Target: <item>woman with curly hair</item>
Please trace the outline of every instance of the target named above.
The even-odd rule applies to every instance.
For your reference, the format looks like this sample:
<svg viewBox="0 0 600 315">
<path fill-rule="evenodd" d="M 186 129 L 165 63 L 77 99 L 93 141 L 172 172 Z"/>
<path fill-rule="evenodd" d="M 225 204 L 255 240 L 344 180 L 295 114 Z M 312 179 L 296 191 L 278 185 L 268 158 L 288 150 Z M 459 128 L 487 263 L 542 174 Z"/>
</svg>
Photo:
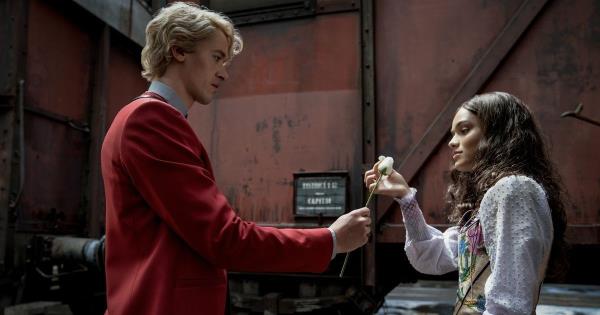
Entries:
<svg viewBox="0 0 600 315">
<path fill-rule="evenodd" d="M 528 107 L 515 96 L 500 91 L 476 96 L 461 105 L 456 113 L 451 126 L 452 137 L 448 145 L 452 152 L 452 165 L 447 197 L 447 206 L 451 212 L 450 221 L 456 225 L 442 232 L 427 224 L 416 200 L 416 189 L 410 187 L 397 171 L 388 176 L 384 176 L 377 187 L 373 187 L 380 176 L 376 166 L 365 173 L 365 184 L 377 193 L 394 197 L 400 206 L 407 232 L 405 250 L 411 264 L 418 271 L 429 274 L 443 274 L 458 269 L 459 283 L 454 314 L 534 314 L 538 300 L 541 284 L 546 276 L 558 277 L 564 269 L 566 244 L 564 238 L 566 222 L 560 181 L 552 165 L 539 129 Z"/>
</svg>

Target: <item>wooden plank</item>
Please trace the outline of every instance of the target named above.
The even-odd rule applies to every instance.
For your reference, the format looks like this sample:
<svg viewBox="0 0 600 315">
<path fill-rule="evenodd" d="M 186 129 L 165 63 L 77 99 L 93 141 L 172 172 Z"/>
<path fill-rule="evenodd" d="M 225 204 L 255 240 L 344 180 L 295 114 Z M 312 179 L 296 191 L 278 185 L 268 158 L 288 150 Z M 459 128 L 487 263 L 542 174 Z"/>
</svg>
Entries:
<svg viewBox="0 0 600 315">
<path fill-rule="evenodd" d="M 448 133 L 450 125 L 457 107 L 477 93 L 488 80 L 522 35 L 532 23 L 535 18 L 549 0 L 526 0 L 519 8 L 472 69 L 455 93 L 449 98 L 444 107 L 427 129 L 423 136 L 411 149 L 405 158 L 399 165 L 399 171 L 409 183 L 435 151 Z M 386 206 L 385 211 L 381 211 L 378 216 L 378 222 L 391 208 Z"/>
</svg>

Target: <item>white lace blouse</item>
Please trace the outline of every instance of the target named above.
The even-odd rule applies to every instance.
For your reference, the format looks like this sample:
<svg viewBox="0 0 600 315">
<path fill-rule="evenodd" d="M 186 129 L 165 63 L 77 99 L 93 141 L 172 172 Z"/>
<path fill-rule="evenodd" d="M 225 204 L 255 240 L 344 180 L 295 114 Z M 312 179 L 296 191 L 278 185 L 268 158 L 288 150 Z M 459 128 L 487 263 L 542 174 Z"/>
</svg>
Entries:
<svg viewBox="0 0 600 315">
<path fill-rule="evenodd" d="M 485 314 L 531 314 L 535 309 L 540 285 L 544 278 L 553 239 L 553 228 L 550 210 L 545 192 L 537 182 L 527 176 L 509 176 L 500 180 L 486 192 L 481 202 L 478 214 L 481 223 L 485 245 L 490 259 L 491 273 L 485 285 L 486 309 Z M 407 232 L 405 250 L 410 262 L 415 269 L 425 274 L 443 274 L 457 269 L 458 241 L 458 227 L 452 227 L 442 232 L 426 224 L 422 213 L 415 199 L 416 190 L 411 188 L 411 193 L 397 201 L 400 205 Z"/>
</svg>

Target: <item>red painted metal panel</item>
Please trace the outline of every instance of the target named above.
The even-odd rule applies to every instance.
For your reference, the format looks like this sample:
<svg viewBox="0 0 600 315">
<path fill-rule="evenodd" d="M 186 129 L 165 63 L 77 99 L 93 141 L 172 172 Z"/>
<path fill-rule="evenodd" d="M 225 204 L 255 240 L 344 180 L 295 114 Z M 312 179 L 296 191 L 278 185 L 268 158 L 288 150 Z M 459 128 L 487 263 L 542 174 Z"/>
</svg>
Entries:
<svg viewBox="0 0 600 315">
<path fill-rule="evenodd" d="M 118 111 L 124 106 L 147 89 L 148 83 L 141 75 L 142 67 L 141 69 L 140 58 L 141 48 L 135 48 L 122 40 L 114 38 L 122 36 L 113 32 L 109 57 L 109 61 L 107 101 L 107 113 L 106 126 L 107 130 Z"/>
<path fill-rule="evenodd" d="M 85 227 L 85 222 L 80 211 L 83 191 L 82 182 L 85 166 L 85 158 L 87 151 L 87 142 L 83 134 L 64 125 L 36 116 L 25 117 L 25 148 L 26 166 L 24 188 L 20 202 L 22 209 L 17 216 L 17 229 L 21 231 L 50 232 L 59 234 L 81 232 Z"/>
<path fill-rule="evenodd" d="M 87 110 L 90 97 L 90 76 L 92 72 L 93 50 L 94 39 L 86 28 L 86 24 L 80 25 L 72 19 L 66 17 L 57 7 L 43 1 L 31 0 L 28 23 L 29 29 L 27 39 L 27 57 L 26 102 L 32 106 L 65 116 L 78 121 L 87 120 Z"/>
<path fill-rule="evenodd" d="M 427 131 L 423 135 L 399 164 L 399 168 L 407 180 L 411 181 L 422 166 L 441 143 L 450 125 L 456 109 L 459 105 L 481 90 L 484 84 L 490 77 L 504 58 L 510 51 L 524 32 L 528 29 L 547 2 L 547 0 L 526 0 L 519 8 L 489 46 L 482 50 L 480 56 L 466 77 L 449 99 L 431 124 L 427 127 Z"/>
<path fill-rule="evenodd" d="M 217 100 L 211 106 L 191 108 L 190 121 L 208 150 L 214 165 L 218 183 L 231 202 L 244 218 L 268 223 L 294 222 L 292 211 L 293 172 L 308 171 L 350 170 L 351 192 L 361 192 L 361 115 L 359 67 L 359 16 L 355 13 L 343 13 L 313 18 L 247 26 L 240 29 L 245 41 L 244 52 L 234 60 L 230 70 L 230 80 L 226 83 Z M 350 204 L 356 205 L 360 198 L 360 193 L 353 193 Z"/>
<path fill-rule="evenodd" d="M 376 17 L 377 98 L 378 122 L 378 147 L 380 152 L 392 155 L 401 161 L 413 144 L 417 142 L 477 61 L 479 56 L 491 43 L 519 6 L 522 1 L 476 2 L 466 0 L 449 2 L 433 1 L 379 1 L 375 3 Z M 419 199 L 422 203 L 427 221 L 433 223 L 444 223 L 446 216 L 442 209 L 445 187 L 443 176 L 449 164 L 449 154 L 443 145 L 432 158 L 434 169 L 422 171 L 411 183 L 419 189 Z M 380 202 L 380 211 L 384 210 L 390 203 Z M 397 214 L 393 222 L 402 223 L 401 218 Z"/>
<path fill-rule="evenodd" d="M 20 202 L 21 207 L 17 219 L 17 229 L 21 231 L 64 233 L 76 233 L 85 230 L 85 221 L 82 211 L 83 182 L 87 158 L 88 142 L 86 134 L 50 119 L 26 112 L 25 125 L 25 163 L 26 169 L 24 187 Z M 68 17 L 58 8 L 41 1 L 30 0 L 27 39 L 27 66 L 25 82 L 26 88 L 25 105 L 79 121 L 86 121 L 89 107 L 93 52 L 93 25 L 72 19 Z"/>
<path fill-rule="evenodd" d="M 358 89 L 360 85 L 359 75 L 358 16 L 355 12 L 320 16 L 311 18 L 241 27 L 240 31 L 245 40 L 243 53 L 234 60 L 230 70 L 230 80 L 219 93 L 222 98 L 280 93 Z"/>
<path fill-rule="evenodd" d="M 497 90 L 508 90 L 521 97 L 532 109 L 539 120 L 542 128 L 552 146 L 551 154 L 568 191 L 572 205 L 567 206 L 569 223 L 574 225 L 573 229 L 582 231 L 591 228 L 596 230 L 594 243 L 600 243 L 600 164 L 597 160 L 600 156 L 600 128 L 578 120 L 559 118 L 562 112 L 573 110 L 580 101 L 585 105 L 583 114 L 600 119 L 600 95 L 598 91 L 600 83 L 600 4 L 596 1 L 586 1 L 568 2 L 552 2 L 518 47 L 508 58 L 485 89 L 486 91 Z M 593 234 L 576 232 L 571 234 L 572 240 L 576 242 L 589 243 Z"/>
<path fill-rule="evenodd" d="M 599 243 L 600 211 L 598 211 L 600 168 L 596 158 L 600 155 L 600 141 L 598 128 L 577 120 L 560 118 L 560 113 L 573 109 L 579 101 L 587 105 L 583 113 L 596 118 L 600 118 L 599 99 L 597 89 L 600 82 L 600 46 L 598 42 L 598 24 L 600 20 L 600 6 L 592 1 L 580 1 L 575 4 L 557 1 L 547 5 L 505 60 L 499 66 L 481 92 L 503 90 L 517 95 L 530 105 L 548 138 L 552 148 L 552 155 L 570 195 L 573 206 L 566 206 L 571 226 L 568 233 L 574 243 Z M 522 2 L 446 2 L 442 3 L 427 1 L 382 1 L 376 3 L 378 18 L 376 28 L 378 115 L 378 133 L 380 150 L 403 158 L 407 151 L 420 137 L 444 104 L 478 59 L 478 54 L 486 48 Z M 443 200 L 446 185 L 449 156 L 445 140 L 412 182 L 419 190 L 419 199 L 428 221 L 437 224 L 447 223 Z M 387 242 L 403 242 L 404 230 L 393 227 L 402 223 L 399 213 L 394 210 L 386 222 L 392 225 L 384 231 L 380 239 Z M 385 208 L 390 202 L 381 202 Z"/>
</svg>

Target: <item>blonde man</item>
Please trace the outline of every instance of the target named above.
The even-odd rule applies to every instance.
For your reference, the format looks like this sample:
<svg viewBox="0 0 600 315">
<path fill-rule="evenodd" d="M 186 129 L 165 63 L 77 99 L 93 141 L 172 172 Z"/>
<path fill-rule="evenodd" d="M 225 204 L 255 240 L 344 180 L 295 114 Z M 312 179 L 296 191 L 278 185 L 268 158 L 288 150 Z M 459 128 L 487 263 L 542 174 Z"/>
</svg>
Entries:
<svg viewBox="0 0 600 315">
<path fill-rule="evenodd" d="M 227 281 L 226 270 L 266 272 L 324 272 L 333 255 L 358 248 L 367 241 L 370 221 L 367 208 L 359 209 L 342 216 L 328 228 L 306 230 L 259 227 L 238 217 L 216 186 L 208 155 L 185 118 L 188 110 L 195 103 L 208 104 L 219 87 L 228 77 L 225 64 L 242 50 L 242 40 L 227 17 L 192 4 L 174 3 L 160 11 L 146 28 L 146 45 L 142 52 L 143 76 L 151 82 L 149 90 L 123 108 L 116 116 L 105 138 L 102 150 L 102 169 L 106 192 L 106 264 L 108 315 L 135 314 L 224 314 Z"/>
</svg>

